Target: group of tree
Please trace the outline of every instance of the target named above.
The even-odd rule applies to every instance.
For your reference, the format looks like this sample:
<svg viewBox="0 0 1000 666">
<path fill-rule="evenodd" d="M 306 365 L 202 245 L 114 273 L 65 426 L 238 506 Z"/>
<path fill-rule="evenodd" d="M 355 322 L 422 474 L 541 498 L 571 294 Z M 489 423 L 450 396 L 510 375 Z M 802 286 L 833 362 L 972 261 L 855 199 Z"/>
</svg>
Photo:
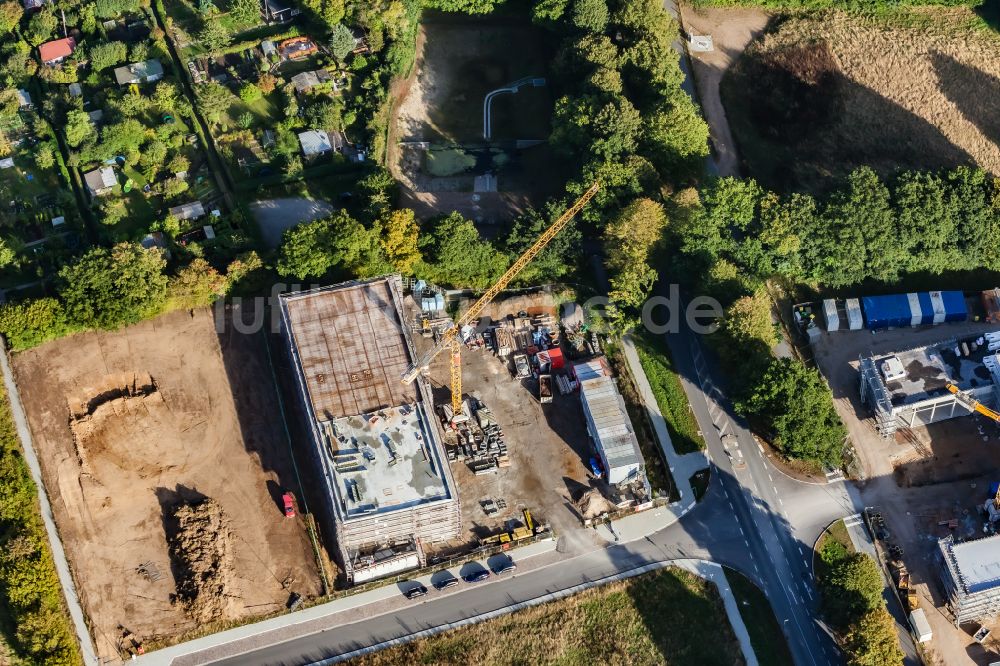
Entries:
<svg viewBox="0 0 1000 666">
<path fill-rule="evenodd" d="M 701 193 L 701 204 L 682 234 L 682 248 L 706 267 L 720 260 L 731 262 L 748 275 L 763 278 L 780 276 L 794 282 L 833 287 L 847 286 L 868 280 L 893 284 L 909 273 L 930 273 L 981 268 L 1000 271 L 1000 183 L 982 170 L 963 167 L 943 172 L 905 172 L 887 181 L 865 166 L 855 172 L 822 198 L 800 193 L 781 195 L 764 190 L 753 179 L 724 178 L 708 185 Z"/>
<path fill-rule="evenodd" d="M 901 666 L 903 658 L 896 634 L 894 622 L 883 601 L 883 581 L 876 562 L 867 554 L 847 551 L 845 547 L 829 537 L 820 551 L 821 571 L 819 578 L 823 612 L 835 631 L 845 654 L 848 666 Z"/>
<path fill-rule="evenodd" d="M 147 250 L 137 243 L 123 242 L 110 247 L 95 247 L 60 269 L 56 282 L 56 296 L 0 305 L 0 331 L 13 349 L 22 349 L 77 331 L 93 329 L 118 329 L 171 309 L 199 307 L 210 303 L 227 292 L 233 284 L 263 266 L 256 253 L 251 252 L 234 259 L 223 273 L 202 258 L 196 258 L 168 275 L 166 259 L 159 250 Z"/>
</svg>

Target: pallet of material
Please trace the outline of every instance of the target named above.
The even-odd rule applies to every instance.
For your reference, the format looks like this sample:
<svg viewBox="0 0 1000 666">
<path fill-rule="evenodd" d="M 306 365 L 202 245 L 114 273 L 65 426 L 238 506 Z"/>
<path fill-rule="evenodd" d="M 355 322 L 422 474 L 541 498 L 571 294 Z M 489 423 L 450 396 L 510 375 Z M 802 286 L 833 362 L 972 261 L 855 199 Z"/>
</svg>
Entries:
<svg viewBox="0 0 1000 666">
<path fill-rule="evenodd" d="M 508 455 L 504 454 L 502 455 L 496 456 L 495 460 L 497 468 L 507 468 L 511 466 L 511 463 Z"/>
</svg>

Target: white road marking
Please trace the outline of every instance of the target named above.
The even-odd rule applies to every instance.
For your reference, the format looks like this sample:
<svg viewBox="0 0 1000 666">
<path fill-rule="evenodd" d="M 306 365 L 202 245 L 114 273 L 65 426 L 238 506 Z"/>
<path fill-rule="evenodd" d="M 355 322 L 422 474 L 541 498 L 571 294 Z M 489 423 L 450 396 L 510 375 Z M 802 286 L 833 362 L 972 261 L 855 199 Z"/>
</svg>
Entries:
<svg viewBox="0 0 1000 666">
<path fill-rule="evenodd" d="M 798 552 L 799 550 L 800 555 L 804 555 L 804 553 L 803 549 L 800 544 L 798 547 Z"/>
</svg>

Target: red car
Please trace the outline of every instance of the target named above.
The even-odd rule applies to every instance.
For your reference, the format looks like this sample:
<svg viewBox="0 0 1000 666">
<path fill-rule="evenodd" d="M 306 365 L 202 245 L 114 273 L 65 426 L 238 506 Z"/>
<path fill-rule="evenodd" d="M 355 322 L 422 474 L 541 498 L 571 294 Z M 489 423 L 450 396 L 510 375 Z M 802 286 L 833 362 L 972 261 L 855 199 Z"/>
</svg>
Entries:
<svg viewBox="0 0 1000 666">
<path fill-rule="evenodd" d="M 296 515 L 293 496 L 291 492 L 285 492 L 282 497 L 284 506 L 284 513 L 286 517 L 293 517 Z"/>
</svg>

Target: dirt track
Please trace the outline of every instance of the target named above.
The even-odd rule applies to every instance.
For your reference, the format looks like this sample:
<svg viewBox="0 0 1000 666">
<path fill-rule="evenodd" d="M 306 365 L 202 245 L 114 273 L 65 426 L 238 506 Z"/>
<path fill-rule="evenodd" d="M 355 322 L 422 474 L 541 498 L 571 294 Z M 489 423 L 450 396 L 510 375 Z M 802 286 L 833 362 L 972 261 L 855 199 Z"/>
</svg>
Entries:
<svg viewBox="0 0 1000 666">
<path fill-rule="evenodd" d="M 279 610 L 293 590 L 310 596 L 321 591 L 314 559 L 301 519 L 284 519 L 279 504 L 283 484 L 291 484 L 293 477 L 261 336 L 217 335 L 210 310 L 173 313 L 119 332 L 81 334 L 17 355 L 14 366 L 60 532 L 101 658 L 118 657 L 115 646 L 122 624 L 143 640 L 175 637 L 198 626 L 171 597 L 177 590 L 167 545 L 174 507 L 181 501 L 211 498 L 226 512 L 233 539 L 232 618 Z M 163 576 L 155 583 L 137 574 L 134 568 L 149 561 Z"/>
</svg>

